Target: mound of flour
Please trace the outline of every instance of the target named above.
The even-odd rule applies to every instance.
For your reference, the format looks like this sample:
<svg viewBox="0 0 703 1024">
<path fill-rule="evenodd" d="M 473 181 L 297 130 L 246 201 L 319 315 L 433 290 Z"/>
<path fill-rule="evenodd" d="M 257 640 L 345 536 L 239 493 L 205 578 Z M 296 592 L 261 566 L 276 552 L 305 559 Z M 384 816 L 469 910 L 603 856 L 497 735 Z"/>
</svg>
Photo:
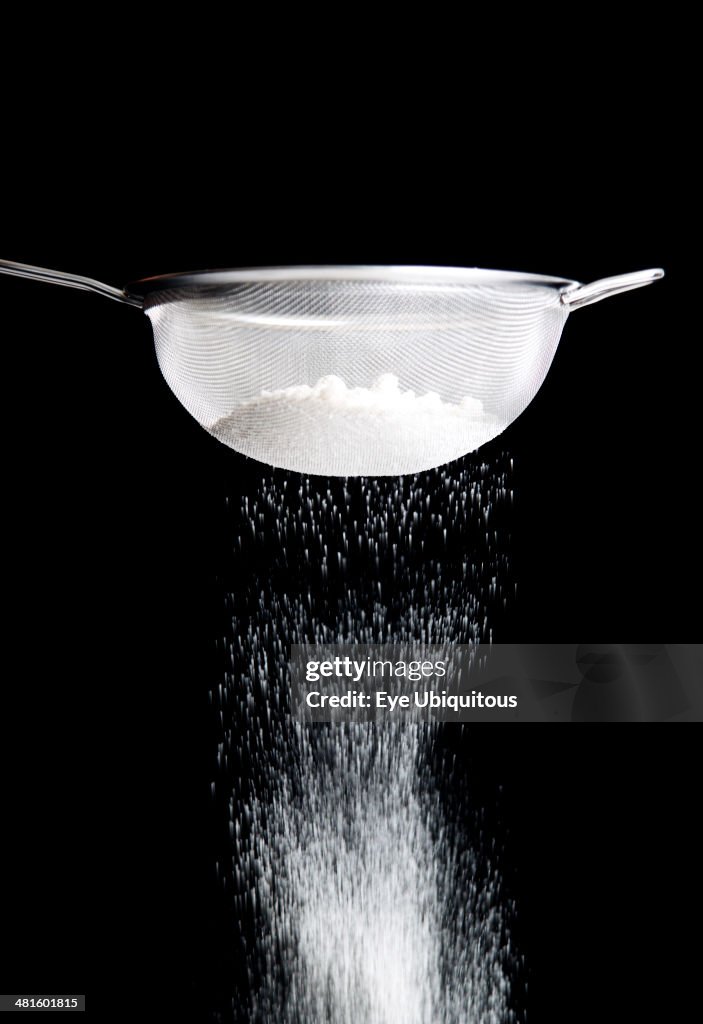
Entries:
<svg viewBox="0 0 703 1024">
<path fill-rule="evenodd" d="M 320 378 L 314 385 L 298 385 L 276 390 L 262 390 L 259 395 L 237 406 L 230 414 L 219 419 L 208 429 L 220 440 L 240 452 L 268 464 L 292 470 L 329 475 L 394 475 L 419 471 L 441 465 L 479 447 L 498 434 L 506 426 L 485 412 L 481 401 L 468 395 L 457 404 L 444 402 L 436 391 L 418 395 L 413 390 L 402 390 L 399 380 L 394 374 L 382 374 L 370 388 L 348 387 L 341 378 L 331 375 Z"/>
<path fill-rule="evenodd" d="M 482 402 L 468 396 L 458 405 L 445 403 L 435 391 L 418 397 L 413 390 L 402 391 L 398 377 L 392 374 L 382 374 L 370 388 L 357 387 L 349 388 L 340 377 L 333 375 L 321 377 L 314 386 L 300 385 L 271 391 L 263 390 L 259 396 L 250 401 L 247 405 L 268 405 L 272 403 L 298 404 L 303 403 L 322 412 L 337 411 L 341 412 L 354 411 L 392 418 L 399 413 L 409 414 L 431 412 L 462 416 L 474 416 L 483 414 Z"/>
</svg>

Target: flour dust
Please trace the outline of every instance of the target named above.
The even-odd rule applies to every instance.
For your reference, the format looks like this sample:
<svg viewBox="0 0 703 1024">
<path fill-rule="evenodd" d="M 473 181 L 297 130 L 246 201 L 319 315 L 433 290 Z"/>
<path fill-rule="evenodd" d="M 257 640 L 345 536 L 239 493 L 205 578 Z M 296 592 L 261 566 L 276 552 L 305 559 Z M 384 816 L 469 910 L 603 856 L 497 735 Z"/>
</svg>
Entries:
<svg viewBox="0 0 703 1024">
<path fill-rule="evenodd" d="M 478 463 L 399 479 L 321 480 L 278 473 L 262 477 L 257 490 L 228 508 L 234 539 L 220 649 L 227 665 L 222 682 L 210 693 L 220 732 L 213 795 L 229 826 L 217 870 L 246 972 L 221 1020 L 317 1024 L 510 1024 L 515 1021 L 510 981 L 517 961 L 509 935 L 511 910 L 502 895 L 493 839 L 466 825 L 475 808 L 451 809 L 444 795 L 454 768 L 438 755 L 441 726 L 425 724 L 304 724 L 290 717 L 288 653 L 291 643 L 479 643 L 491 640 L 490 620 L 509 598 L 505 510 L 511 502 L 509 457 L 490 465 Z"/>
</svg>

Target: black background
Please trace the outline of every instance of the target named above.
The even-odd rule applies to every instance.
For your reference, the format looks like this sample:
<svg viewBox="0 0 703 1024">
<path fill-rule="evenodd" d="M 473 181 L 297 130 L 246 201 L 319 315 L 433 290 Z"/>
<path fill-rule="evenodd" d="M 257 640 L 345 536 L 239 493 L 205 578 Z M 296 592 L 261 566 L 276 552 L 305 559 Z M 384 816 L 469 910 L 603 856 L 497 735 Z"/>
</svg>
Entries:
<svg viewBox="0 0 703 1024">
<path fill-rule="evenodd" d="M 258 469 L 217 444 L 191 420 L 160 378 L 145 317 L 95 296 L 2 278 L 6 429 L 4 452 L 8 618 L 6 687 L 18 707 L 4 719 L 2 954 L 3 991 L 87 992 L 92 1013 L 137 998 L 156 1021 L 177 1008 L 202 1021 L 222 978 L 223 927 L 212 878 L 209 786 L 215 757 L 205 695 L 215 674 L 212 604 L 226 533 L 224 497 L 254 486 Z M 90 164 L 70 192 L 50 184 L 41 195 L 14 190 L 2 237 L 3 257 L 87 274 L 117 284 L 153 273 L 211 267 L 298 263 L 406 263 L 498 267 L 588 280 L 656 265 L 667 269 L 664 282 L 573 313 L 547 381 L 532 405 L 499 442 L 514 454 L 516 499 L 512 556 L 520 596 L 496 640 L 519 642 L 646 634 L 691 636 L 698 625 L 700 564 L 694 491 L 697 471 L 693 304 L 686 246 L 690 203 L 659 134 L 616 156 L 606 147 L 577 148 L 537 190 L 522 169 L 499 187 L 475 180 L 443 149 L 433 173 L 372 159 L 344 172 L 331 156 L 308 172 L 269 165 L 265 183 L 233 166 L 212 175 L 189 202 L 157 177 L 121 167 L 123 189 L 87 198 Z M 506 883 L 518 902 L 517 940 L 529 963 L 528 1007 L 531 1022 L 634 1019 L 645 1011 L 681 1016 L 690 996 L 694 949 L 684 930 L 700 928 L 695 871 L 701 852 L 694 835 L 698 766 L 696 727 L 602 726 L 475 728 L 462 741 L 462 763 L 477 799 L 492 807 L 503 786 L 495 823 L 504 838 Z"/>
</svg>

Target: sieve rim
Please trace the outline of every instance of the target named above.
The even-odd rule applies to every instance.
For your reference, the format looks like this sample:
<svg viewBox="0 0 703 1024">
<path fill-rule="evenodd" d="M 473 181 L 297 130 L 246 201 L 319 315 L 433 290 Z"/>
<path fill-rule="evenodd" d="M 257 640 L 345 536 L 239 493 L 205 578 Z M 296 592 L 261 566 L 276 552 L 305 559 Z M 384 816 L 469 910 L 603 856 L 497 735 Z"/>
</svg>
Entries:
<svg viewBox="0 0 703 1024">
<path fill-rule="evenodd" d="M 523 284 L 562 289 L 580 284 L 573 279 L 513 271 L 462 267 L 395 265 L 362 265 L 298 266 L 294 265 L 196 271 L 153 276 L 131 282 L 124 288 L 127 295 L 142 296 L 150 292 L 197 286 L 227 286 L 240 283 L 336 280 L 426 285 L 477 284 L 490 284 L 504 286 Z"/>
</svg>

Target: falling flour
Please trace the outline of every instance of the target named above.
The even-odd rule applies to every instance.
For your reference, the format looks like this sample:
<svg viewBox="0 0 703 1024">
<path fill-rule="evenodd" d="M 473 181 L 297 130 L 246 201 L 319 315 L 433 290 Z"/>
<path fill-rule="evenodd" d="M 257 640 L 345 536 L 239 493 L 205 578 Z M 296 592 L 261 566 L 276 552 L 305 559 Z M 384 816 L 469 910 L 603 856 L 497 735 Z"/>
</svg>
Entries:
<svg viewBox="0 0 703 1024">
<path fill-rule="evenodd" d="M 226 1011 L 220 1006 L 212 1020 L 291 1024 L 511 1024 L 516 1020 L 510 998 L 515 961 L 509 938 L 510 909 L 502 897 L 492 838 L 479 827 L 467 833 L 465 820 L 478 809 L 451 810 L 446 794 L 454 768 L 436 756 L 441 727 L 417 724 L 304 724 L 290 715 L 288 655 L 291 643 L 434 643 L 479 643 L 490 638 L 489 616 L 503 606 L 508 566 L 501 511 L 510 499 L 508 469 L 482 464 L 398 480 L 319 481 L 279 474 L 264 478 L 234 513 L 235 544 L 228 569 L 238 586 L 226 595 L 221 646 L 226 668 L 223 682 L 210 693 L 220 732 L 213 794 L 229 827 L 216 869 L 248 972 L 247 989 L 237 988 Z M 454 790 L 466 790 L 460 777 Z"/>
<path fill-rule="evenodd" d="M 262 390 L 259 395 L 239 404 L 230 414 L 217 420 L 209 429 L 221 441 L 259 461 L 287 469 L 329 475 L 394 475 L 415 472 L 441 465 L 481 446 L 507 426 L 485 411 L 481 401 L 468 395 L 457 404 L 446 402 L 434 391 L 419 396 L 412 390 L 403 390 L 395 374 L 382 374 L 370 388 L 348 387 L 342 379 L 333 375 L 321 377 L 314 385 L 298 385 L 276 390 Z"/>
</svg>

